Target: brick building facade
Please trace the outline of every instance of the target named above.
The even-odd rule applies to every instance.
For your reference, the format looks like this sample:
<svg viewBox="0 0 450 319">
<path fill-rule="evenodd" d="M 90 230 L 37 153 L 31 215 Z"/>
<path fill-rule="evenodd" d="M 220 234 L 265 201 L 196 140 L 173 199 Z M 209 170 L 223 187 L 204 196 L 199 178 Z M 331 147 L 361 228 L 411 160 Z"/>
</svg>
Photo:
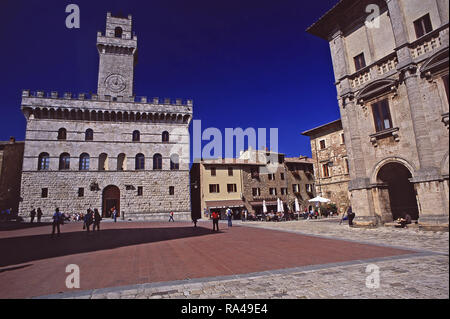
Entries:
<svg viewBox="0 0 450 319">
<path fill-rule="evenodd" d="M 21 178 L 23 158 L 24 148 L 24 142 L 16 141 L 14 137 L 11 137 L 9 141 L 5 142 L 0 142 L 0 210 L 11 208 L 14 213 L 18 211 L 20 199 L 20 194 Z"/>
</svg>

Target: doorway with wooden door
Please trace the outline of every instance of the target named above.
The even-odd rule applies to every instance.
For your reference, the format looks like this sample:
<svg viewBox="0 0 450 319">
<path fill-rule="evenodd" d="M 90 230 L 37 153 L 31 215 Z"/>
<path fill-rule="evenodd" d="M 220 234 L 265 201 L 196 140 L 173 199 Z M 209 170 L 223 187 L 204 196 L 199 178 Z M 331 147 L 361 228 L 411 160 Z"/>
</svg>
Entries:
<svg viewBox="0 0 450 319">
<path fill-rule="evenodd" d="M 120 217 L 120 190 L 117 186 L 111 185 L 104 189 L 103 193 L 102 210 L 102 214 L 103 218 L 111 218 L 112 214 L 113 208 L 115 208 L 117 212 L 117 217 Z"/>
</svg>

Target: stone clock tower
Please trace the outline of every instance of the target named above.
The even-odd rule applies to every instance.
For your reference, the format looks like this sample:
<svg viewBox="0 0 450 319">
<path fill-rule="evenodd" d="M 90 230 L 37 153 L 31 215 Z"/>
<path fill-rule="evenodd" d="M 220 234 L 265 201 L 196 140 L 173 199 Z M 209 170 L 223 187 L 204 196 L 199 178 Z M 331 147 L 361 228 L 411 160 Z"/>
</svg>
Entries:
<svg viewBox="0 0 450 319">
<path fill-rule="evenodd" d="M 132 18 L 130 14 L 127 18 L 113 16 L 108 12 L 106 23 L 106 31 L 104 35 L 99 31 L 97 35 L 97 46 L 100 60 L 99 64 L 98 83 L 98 95 L 102 98 L 110 96 L 113 100 L 118 97 L 122 97 L 126 100 L 133 96 L 134 68 L 137 62 L 137 37 L 132 34 Z"/>
</svg>

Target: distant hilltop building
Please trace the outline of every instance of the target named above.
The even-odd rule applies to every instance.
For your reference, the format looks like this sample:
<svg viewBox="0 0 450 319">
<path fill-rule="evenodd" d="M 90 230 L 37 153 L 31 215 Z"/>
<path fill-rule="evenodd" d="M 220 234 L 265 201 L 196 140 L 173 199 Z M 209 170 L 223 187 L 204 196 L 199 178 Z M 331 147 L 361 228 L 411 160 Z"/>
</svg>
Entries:
<svg viewBox="0 0 450 319">
<path fill-rule="evenodd" d="M 306 31 L 329 42 L 332 58 L 339 105 L 350 169 L 349 186 L 351 206 L 356 214 L 355 225 L 370 226 L 386 223 L 409 214 L 421 227 L 448 228 L 449 216 L 449 0 L 426 1 L 416 0 L 341 0 Z M 370 17 L 366 10 L 378 7 L 380 13 L 376 20 L 368 24 Z"/>
<path fill-rule="evenodd" d="M 22 100 L 22 109 L 27 121 L 21 193 L 20 214 L 26 217 L 32 208 L 41 207 L 45 217 L 50 218 L 57 207 L 63 212 L 69 214 L 83 212 L 90 208 L 98 208 L 105 217 L 109 217 L 114 206 L 121 215 L 134 220 L 165 218 L 171 210 L 177 218 L 190 219 L 189 167 L 190 142 L 188 128 L 192 119 L 193 105 L 191 100 L 186 101 L 143 97 L 137 98 L 134 94 L 134 70 L 137 60 L 137 36 L 133 34 L 132 17 L 115 17 L 108 12 L 106 22 L 106 33 L 97 33 L 97 47 L 99 54 L 98 84 L 97 93 L 91 95 L 66 93 L 60 97 L 56 91 L 51 93 L 23 91 Z"/>
</svg>

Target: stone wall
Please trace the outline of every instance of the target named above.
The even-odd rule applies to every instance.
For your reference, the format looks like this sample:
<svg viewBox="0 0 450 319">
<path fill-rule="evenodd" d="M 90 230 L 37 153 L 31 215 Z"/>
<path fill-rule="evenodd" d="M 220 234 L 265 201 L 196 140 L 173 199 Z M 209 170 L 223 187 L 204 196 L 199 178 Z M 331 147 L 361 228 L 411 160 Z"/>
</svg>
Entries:
<svg viewBox="0 0 450 319">
<path fill-rule="evenodd" d="M 153 171 L 95 172 L 66 172 L 62 171 L 50 172 L 24 172 L 22 178 L 22 192 L 23 201 L 20 206 L 20 214 L 27 218 L 32 208 L 40 207 L 44 214 L 44 219 L 49 219 L 57 206 L 64 213 L 84 213 L 89 208 L 102 210 L 103 191 L 107 186 L 114 185 L 120 189 L 120 211 L 125 213 L 125 219 L 132 218 L 136 220 L 147 219 L 159 219 L 163 216 L 168 216 L 170 211 L 174 211 L 176 217 L 190 219 L 189 175 L 188 171 L 182 170 L 178 171 Z M 48 198 L 41 198 L 42 188 L 48 188 Z M 92 183 L 97 183 L 99 191 L 92 191 L 90 187 Z M 84 188 L 84 197 L 78 197 L 78 188 Z M 143 196 L 138 196 L 137 190 L 139 186 L 143 187 Z M 176 188 L 173 196 L 169 195 L 169 186 Z M 133 189 L 127 190 L 127 186 L 133 186 Z"/>
</svg>

